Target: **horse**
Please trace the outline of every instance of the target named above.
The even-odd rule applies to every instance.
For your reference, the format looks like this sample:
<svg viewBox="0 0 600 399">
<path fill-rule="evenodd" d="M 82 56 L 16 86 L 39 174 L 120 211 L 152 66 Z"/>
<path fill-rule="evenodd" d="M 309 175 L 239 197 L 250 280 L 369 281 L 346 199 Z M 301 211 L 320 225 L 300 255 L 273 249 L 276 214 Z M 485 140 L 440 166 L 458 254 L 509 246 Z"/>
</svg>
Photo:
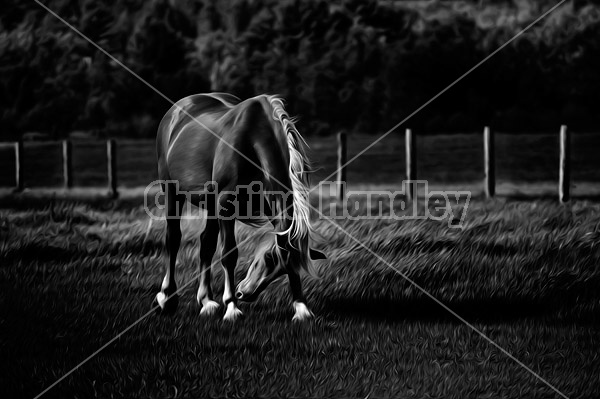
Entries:
<svg viewBox="0 0 600 399">
<path fill-rule="evenodd" d="M 270 283 L 287 274 L 293 300 L 294 320 L 304 320 L 314 316 L 306 304 L 300 276 L 301 271 L 314 274 L 312 261 L 326 258 L 324 254 L 310 247 L 312 230 L 309 218 L 309 192 L 307 146 L 284 107 L 283 99 L 274 95 L 260 95 L 243 101 L 233 95 L 224 93 L 208 93 L 188 96 L 175 103 L 164 116 L 159 125 L 156 141 L 159 177 L 165 198 L 166 220 L 166 250 L 169 258 L 161 288 L 155 299 L 163 312 L 175 312 L 178 302 L 175 274 L 176 259 L 181 240 L 180 220 L 184 202 L 189 201 L 205 211 L 206 225 L 200 236 L 197 302 L 201 307 L 201 315 L 214 315 L 220 306 L 214 299 L 211 287 L 211 262 L 217 247 L 219 233 L 221 238 L 221 262 L 224 272 L 224 290 L 222 300 L 226 308 L 223 320 L 233 321 L 242 315 L 236 301 L 254 301 Z M 245 278 L 236 286 L 234 277 L 238 256 L 235 228 L 236 220 L 257 228 L 270 223 L 272 228 L 271 238 L 257 247 Z M 252 216 L 236 214 L 236 187 L 260 187 L 265 199 L 251 203 Z M 195 196 L 181 193 L 201 193 Z"/>
</svg>

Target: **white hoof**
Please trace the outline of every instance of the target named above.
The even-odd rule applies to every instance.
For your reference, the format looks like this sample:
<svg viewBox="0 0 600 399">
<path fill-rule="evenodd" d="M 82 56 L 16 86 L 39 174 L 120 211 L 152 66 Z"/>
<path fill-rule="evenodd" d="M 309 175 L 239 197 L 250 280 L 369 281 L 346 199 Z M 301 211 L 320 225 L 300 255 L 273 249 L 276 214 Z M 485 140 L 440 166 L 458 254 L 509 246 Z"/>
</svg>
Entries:
<svg viewBox="0 0 600 399">
<path fill-rule="evenodd" d="M 159 292 L 155 298 L 156 303 L 160 306 L 156 309 L 162 314 L 172 314 L 176 311 L 179 302 L 179 298 L 177 294 L 167 295 L 163 292 Z"/>
<path fill-rule="evenodd" d="M 159 292 L 156 296 L 156 300 L 161 309 L 164 309 L 165 305 L 166 302 L 168 298 L 163 292 Z"/>
<path fill-rule="evenodd" d="M 230 302 L 227 306 L 227 309 L 225 314 L 223 318 L 224 321 L 231 321 L 231 322 L 235 321 L 241 317 L 243 316 L 243 314 L 241 310 L 237 308 L 237 307 L 234 302 Z"/>
<path fill-rule="evenodd" d="M 206 301 L 202 306 L 202 310 L 201 308 L 200 314 L 204 316 L 210 316 L 215 314 L 218 310 L 220 306 L 217 302 L 210 300 Z"/>
<path fill-rule="evenodd" d="M 307 307 L 303 302 L 294 302 L 293 304 L 295 311 L 295 313 L 292 319 L 292 321 L 303 321 L 314 317 L 314 315 Z"/>
</svg>

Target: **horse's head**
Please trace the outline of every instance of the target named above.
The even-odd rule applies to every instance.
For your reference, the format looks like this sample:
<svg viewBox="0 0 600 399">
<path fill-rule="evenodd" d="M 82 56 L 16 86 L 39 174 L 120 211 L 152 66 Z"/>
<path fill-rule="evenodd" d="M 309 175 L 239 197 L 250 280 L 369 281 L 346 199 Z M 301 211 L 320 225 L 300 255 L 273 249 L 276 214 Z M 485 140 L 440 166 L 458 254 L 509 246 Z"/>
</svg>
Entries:
<svg viewBox="0 0 600 399">
<path fill-rule="evenodd" d="M 260 248 L 256 251 L 254 259 L 249 267 L 246 277 L 237 286 L 235 295 L 238 300 L 251 301 L 255 300 L 262 291 L 272 282 L 286 273 L 284 261 L 280 257 L 278 252 L 274 246 L 270 248 Z"/>
<path fill-rule="evenodd" d="M 294 270 L 300 262 L 298 261 L 303 255 L 296 247 L 289 245 L 283 245 L 277 236 L 278 240 L 265 245 L 260 245 L 255 253 L 255 257 L 250 266 L 246 276 L 237 286 L 235 295 L 238 300 L 249 301 L 254 301 L 263 290 L 271 283 L 278 278 L 291 272 L 298 273 L 299 270 Z M 327 257 L 321 252 L 310 248 L 305 256 L 309 256 L 312 260 L 319 259 L 324 259 Z"/>
</svg>

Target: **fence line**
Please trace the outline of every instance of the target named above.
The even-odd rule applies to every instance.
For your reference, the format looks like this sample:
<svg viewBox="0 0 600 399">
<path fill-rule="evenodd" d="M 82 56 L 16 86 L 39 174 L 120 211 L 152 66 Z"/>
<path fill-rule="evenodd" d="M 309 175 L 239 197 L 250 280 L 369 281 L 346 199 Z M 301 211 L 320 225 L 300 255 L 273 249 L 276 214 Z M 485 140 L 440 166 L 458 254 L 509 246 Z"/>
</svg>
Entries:
<svg viewBox="0 0 600 399">
<path fill-rule="evenodd" d="M 559 201 L 563 203 L 569 201 L 570 197 L 570 173 L 571 169 L 570 138 L 570 134 L 565 125 L 562 125 L 560 129 L 560 148 L 559 171 Z"/>
<path fill-rule="evenodd" d="M 560 129 L 559 141 L 560 147 L 559 172 L 558 196 L 561 203 L 570 201 L 571 149 L 571 145 L 570 134 L 565 125 L 562 125 Z M 491 198 L 495 196 L 496 186 L 496 170 L 495 137 L 494 133 L 489 126 L 485 126 L 483 132 L 483 147 L 484 169 L 483 190 L 487 198 Z M 409 181 L 409 188 L 406 194 L 408 199 L 415 198 L 417 193 L 415 191 L 417 185 L 410 182 L 417 180 L 417 156 L 416 145 L 417 137 L 411 129 L 405 129 L 406 179 Z M 338 161 L 338 165 L 344 165 L 347 148 L 338 148 Z M 346 146 L 345 136 L 343 141 L 338 139 L 338 146 Z M 347 181 L 339 176 L 341 176 L 338 170 L 338 183 Z M 343 163 L 342 158 L 339 154 L 344 154 Z M 342 176 L 346 176 L 345 168 Z M 339 194 L 338 199 L 344 199 Z"/>
<path fill-rule="evenodd" d="M 23 170 L 21 166 L 21 160 L 23 156 L 23 145 L 21 141 L 14 143 L 15 159 L 15 187 L 18 191 L 22 190 L 24 186 L 23 175 Z"/>
<path fill-rule="evenodd" d="M 561 125 L 559 135 L 559 144 L 560 148 L 559 165 L 558 198 L 561 203 L 570 201 L 571 169 L 571 135 L 566 125 Z M 484 169 L 483 190 L 487 198 L 494 198 L 496 187 L 496 170 L 495 137 L 494 133 L 487 125 L 483 130 L 483 151 Z M 117 145 L 114 139 L 106 140 L 106 150 L 108 193 L 113 198 L 118 196 L 117 161 Z M 417 154 L 416 147 L 417 135 L 410 129 L 406 129 L 405 133 L 406 169 L 406 178 L 409 182 L 417 180 Z M 73 186 L 73 143 L 69 140 L 61 141 L 62 149 L 62 163 L 63 185 L 67 190 Z M 347 133 L 343 131 L 337 134 L 337 183 L 346 183 L 347 175 Z M 13 147 L 15 158 L 15 188 L 18 192 L 24 188 L 23 158 L 24 160 L 23 141 L 11 143 L 0 143 L 0 147 Z M 338 184 L 337 198 L 342 202 L 345 198 L 345 184 Z M 409 189 L 406 196 L 411 199 L 416 197 L 416 184 L 409 184 Z"/>
<path fill-rule="evenodd" d="M 62 143 L 63 170 L 63 177 L 64 187 L 68 189 L 72 187 L 72 143 L 68 140 L 63 140 Z"/>
<path fill-rule="evenodd" d="M 495 144 L 494 135 L 490 128 L 486 126 L 484 129 L 484 188 L 485 194 L 487 198 L 492 198 L 495 194 Z"/>
<path fill-rule="evenodd" d="M 341 184 L 342 182 L 346 183 L 346 167 L 345 165 L 347 161 L 347 135 L 345 131 L 342 131 L 338 133 L 337 140 L 338 140 L 337 155 L 337 174 L 338 190 L 337 195 L 338 201 L 342 202 L 345 198 L 345 184 Z"/>
<path fill-rule="evenodd" d="M 109 196 L 114 198 L 118 197 L 117 162 L 117 157 L 116 142 L 113 138 L 106 141 L 107 168 L 107 172 Z M 73 146 L 71 140 L 61 140 L 62 172 L 63 188 L 68 189 L 73 187 L 73 173 L 72 150 Z M 21 191 L 24 189 L 23 158 L 23 141 L 9 143 L 0 143 L 0 147 L 13 146 L 15 157 L 15 191 Z"/>
<path fill-rule="evenodd" d="M 405 134 L 406 170 L 406 178 L 409 183 L 408 188 L 406 195 L 409 200 L 417 197 L 417 185 L 411 182 L 417 180 L 417 169 L 416 138 L 413 133 L 411 129 L 406 129 Z"/>
<path fill-rule="evenodd" d="M 108 182 L 109 196 L 113 198 L 118 197 L 117 182 L 117 166 L 116 162 L 117 156 L 116 143 L 114 139 L 107 140 L 106 152 L 107 156 L 107 166 Z"/>
</svg>

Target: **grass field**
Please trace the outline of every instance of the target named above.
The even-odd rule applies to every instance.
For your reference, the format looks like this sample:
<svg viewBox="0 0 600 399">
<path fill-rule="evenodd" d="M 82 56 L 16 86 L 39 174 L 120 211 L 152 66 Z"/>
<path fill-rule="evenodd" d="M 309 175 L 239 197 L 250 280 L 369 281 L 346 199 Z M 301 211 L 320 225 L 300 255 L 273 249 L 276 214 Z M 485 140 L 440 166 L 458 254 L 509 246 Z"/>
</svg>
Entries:
<svg viewBox="0 0 600 399">
<path fill-rule="evenodd" d="M 284 280 L 273 284 L 255 303 L 240 305 L 246 317 L 233 325 L 222 322 L 221 315 L 203 319 L 195 302 L 195 282 L 183 291 L 178 312 L 173 317 L 152 314 L 46 394 L 46 397 L 177 397 L 486 398 L 550 398 L 558 395 L 324 220 L 314 221 L 323 241 L 319 246 L 330 258 L 318 265 L 320 279 L 304 279 L 309 303 L 317 319 L 303 324 L 292 323 L 291 300 Z M 510 200 L 474 201 L 469 205 L 463 230 L 448 228 L 447 223 L 428 220 L 388 221 L 342 221 L 336 222 L 535 371 L 571 398 L 596 398 L 600 396 L 600 233 L 598 225 L 600 205 L 582 200 L 563 207 L 554 201 L 523 202 Z M 1 203 L 0 288 L 0 397 L 33 397 L 149 310 L 162 279 L 164 222 L 155 222 L 147 235 L 148 220 L 138 200 L 76 202 L 5 198 Z M 191 280 L 197 263 L 198 221 L 185 221 L 178 280 L 180 286 Z M 241 245 L 239 277 L 248 263 L 252 244 Z M 214 269 L 217 295 L 222 294 L 222 275 L 218 264 Z M 238 240 L 251 236 L 252 230 L 241 225 Z"/>
</svg>

